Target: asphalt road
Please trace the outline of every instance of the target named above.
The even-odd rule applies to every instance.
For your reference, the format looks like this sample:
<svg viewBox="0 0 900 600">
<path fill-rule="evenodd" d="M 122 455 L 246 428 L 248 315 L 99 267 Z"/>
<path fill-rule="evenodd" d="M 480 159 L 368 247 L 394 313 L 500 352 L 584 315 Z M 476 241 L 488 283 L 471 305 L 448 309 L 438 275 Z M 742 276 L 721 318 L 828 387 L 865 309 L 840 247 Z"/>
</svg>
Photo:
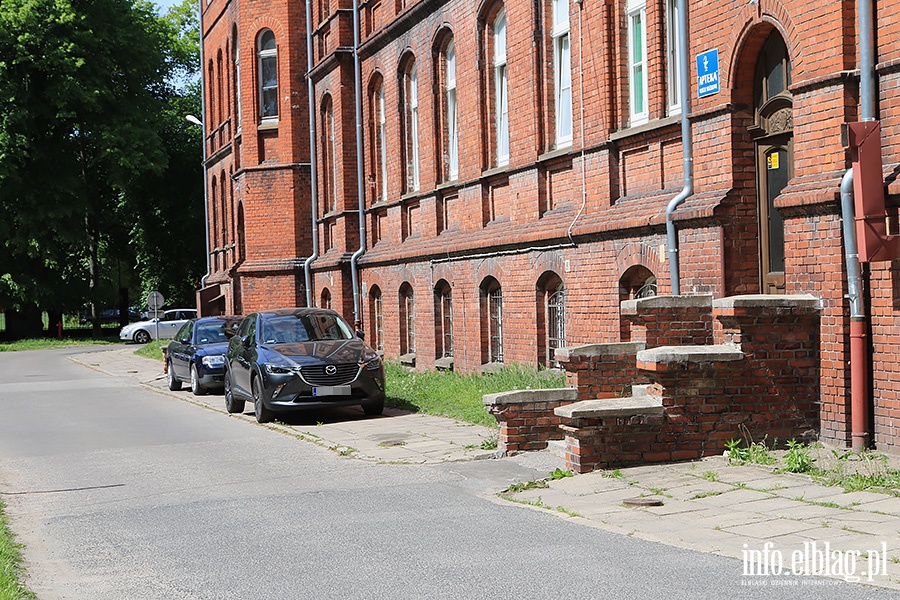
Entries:
<svg viewBox="0 0 900 600">
<path fill-rule="evenodd" d="M 128 379 L 96 373 L 65 358 L 81 349 L 0 354 L 0 496 L 25 552 L 30 586 L 41 600 L 70 599 L 103 600 L 143 599 L 448 598 L 808 598 L 891 597 L 889 592 L 829 581 L 790 589 L 742 585 L 741 561 L 688 551 L 591 528 L 553 514 L 496 499 L 512 473 L 524 480 L 542 475 L 508 459 L 424 466 L 382 465 L 355 460 L 261 426 L 153 392 Z"/>
</svg>

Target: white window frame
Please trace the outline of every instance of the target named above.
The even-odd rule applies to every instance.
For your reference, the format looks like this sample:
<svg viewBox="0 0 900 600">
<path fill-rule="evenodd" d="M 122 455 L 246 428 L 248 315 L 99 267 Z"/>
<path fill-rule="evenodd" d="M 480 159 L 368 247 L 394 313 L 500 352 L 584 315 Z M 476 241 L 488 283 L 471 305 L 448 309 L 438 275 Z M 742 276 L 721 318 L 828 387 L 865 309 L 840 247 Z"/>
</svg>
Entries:
<svg viewBox="0 0 900 600">
<path fill-rule="evenodd" d="M 680 54 L 680 47 L 678 31 L 679 16 L 678 11 L 678 0 L 666 0 L 666 30 L 667 90 L 667 112 L 669 116 L 681 114 L 682 104 L 680 93 L 681 65 L 679 60 Z"/>
<path fill-rule="evenodd" d="M 277 121 L 279 117 L 278 96 L 278 75 L 277 42 L 273 31 L 266 29 L 260 32 L 257 42 L 258 82 L 258 97 L 260 116 L 261 121 L 266 122 Z M 273 61 L 275 70 L 275 80 L 274 85 L 266 85 L 263 79 L 264 65 L 267 61 Z M 268 113 L 265 104 L 265 99 L 268 93 L 274 91 L 275 98 L 274 113 Z M 263 41 L 267 34 L 271 34 L 276 47 L 267 49 L 263 49 Z"/>
<path fill-rule="evenodd" d="M 507 166 L 510 158 L 509 147 L 509 133 L 507 55 L 506 39 L 507 35 L 506 9 L 501 9 L 494 21 L 494 72 L 495 94 L 495 134 L 497 167 Z"/>
<path fill-rule="evenodd" d="M 455 42 L 451 39 L 445 52 L 446 76 L 446 87 L 445 91 L 446 99 L 447 146 L 448 180 L 453 181 L 457 180 L 459 171 L 458 148 L 457 95 L 456 60 Z"/>
<path fill-rule="evenodd" d="M 573 140 L 572 107 L 572 90 L 569 4 L 568 0 L 552 0 L 552 36 L 554 77 L 555 137 L 555 148 L 561 148 L 571 146 Z"/>
<path fill-rule="evenodd" d="M 406 88 L 408 96 L 405 100 L 408 104 L 407 108 L 408 122 L 409 149 L 407 181 L 407 192 L 419 192 L 420 184 L 419 151 L 418 108 L 417 64 L 413 62 L 406 74 L 407 79 Z"/>
<path fill-rule="evenodd" d="M 380 201 L 386 201 L 388 196 L 387 171 L 387 154 L 386 131 L 385 94 L 384 84 L 382 83 L 379 87 L 377 95 L 378 111 L 378 122 L 379 168 L 381 180 L 381 186 L 380 190 L 381 194 Z"/>
<path fill-rule="evenodd" d="M 335 124 L 334 105 L 333 101 L 329 101 L 325 111 L 326 129 L 326 142 L 328 145 L 328 159 L 326 165 L 328 169 L 329 184 L 328 212 L 337 212 L 338 183 L 337 168 L 337 155 Z"/>
<path fill-rule="evenodd" d="M 628 33 L 627 46 L 628 53 L 627 57 L 629 88 L 629 125 L 634 126 L 643 124 L 649 121 L 648 100 L 647 53 L 646 32 L 646 5 L 645 0 L 629 0 L 626 4 L 627 28 Z M 639 23 L 639 32 L 635 31 L 635 23 Z"/>
</svg>

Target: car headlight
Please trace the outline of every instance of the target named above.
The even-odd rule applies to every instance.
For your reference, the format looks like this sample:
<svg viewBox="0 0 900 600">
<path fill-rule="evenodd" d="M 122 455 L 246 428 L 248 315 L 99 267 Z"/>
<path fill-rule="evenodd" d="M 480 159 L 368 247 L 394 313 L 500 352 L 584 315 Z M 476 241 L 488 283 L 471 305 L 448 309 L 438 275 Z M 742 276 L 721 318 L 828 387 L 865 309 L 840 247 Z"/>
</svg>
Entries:
<svg viewBox="0 0 900 600">
<path fill-rule="evenodd" d="M 380 357 L 376 354 L 372 355 L 366 355 L 360 363 L 360 365 L 368 370 L 373 371 L 379 371 L 382 367 L 382 361 Z"/>
<path fill-rule="evenodd" d="M 203 356 L 202 361 L 203 365 L 209 367 L 220 367 L 224 365 L 225 361 L 225 357 L 222 355 L 212 355 L 208 356 Z"/>
<path fill-rule="evenodd" d="M 268 374 L 279 375 L 290 374 L 294 372 L 293 368 L 289 366 L 281 365 L 265 364 L 264 368 Z"/>
</svg>

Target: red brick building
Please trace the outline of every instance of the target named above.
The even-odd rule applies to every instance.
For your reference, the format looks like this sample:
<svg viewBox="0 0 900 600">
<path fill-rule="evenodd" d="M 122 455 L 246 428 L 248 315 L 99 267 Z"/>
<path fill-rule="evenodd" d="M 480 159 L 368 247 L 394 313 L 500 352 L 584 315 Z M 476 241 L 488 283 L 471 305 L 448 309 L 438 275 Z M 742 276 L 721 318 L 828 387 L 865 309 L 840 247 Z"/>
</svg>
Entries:
<svg viewBox="0 0 900 600">
<path fill-rule="evenodd" d="M 244 313 L 267 307 L 307 304 L 304 264 L 313 254 L 313 210 L 319 247 L 310 263 L 311 302 L 361 320 L 370 344 L 421 369 L 450 366 L 465 372 L 503 361 L 552 365 L 555 347 L 630 339 L 630 322 L 620 314 L 620 302 L 643 293 L 671 294 L 665 210 L 684 184 L 681 126 L 682 107 L 690 106 L 694 191 L 673 215 L 678 232 L 681 295 L 810 294 L 822 300 L 819 360 L 821 436 L 841 444 L 850 442 L 850 315 L 841 228 L 840 182 L 851 161 L 842 136 L 842 124 L 860 120 L 857 2 L 783 0 L 687 2 L 689 98 L 679 94 L 676 0 L 543 0 L 539 2 L 448 0 L 370 0 L 359 3 L 361 116 L 357 127 L 352 1 L 318 0 L 311 5 L 317 200 L 312 199 L 305 5 L 281 0 L 209 0 L 202 4 L 210 271 L 197 298 L 202 312 Z M 863 265 L 869 337 L 871 438 L 880 449 L 900 451 L 900 261 L 881 261 Z M 900 135 L 900 15 L 887 0 L 875 1 L 875 93 L 883 138 L 884 172 L 889 204 L 900 192 L 900 154 L 889 141 Z M 357 130 L 363 138 L 362 187 L 358 179 Z M 365 241 L 360 244 L 359 189 L 363 191 Z M 359 254 L 356 298 L 351 255 Z"/>
</svg>

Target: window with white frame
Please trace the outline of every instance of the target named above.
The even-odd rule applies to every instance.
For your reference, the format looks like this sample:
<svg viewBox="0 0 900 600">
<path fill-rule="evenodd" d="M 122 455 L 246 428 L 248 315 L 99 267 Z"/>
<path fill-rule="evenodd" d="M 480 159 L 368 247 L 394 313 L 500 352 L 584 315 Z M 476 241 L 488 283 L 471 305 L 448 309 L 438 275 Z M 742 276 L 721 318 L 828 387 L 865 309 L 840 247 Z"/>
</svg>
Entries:
<svg viewBox="0 0 900 600">
<path fill-rule="evenodd" d="M 378 116 L 378 164 L 380 184 L 380 201 L 386 201 L 388 196 L 387 175 L 387 167 L 386 124 L 385 104 L 384 91 L 384 85 L 380 84 L 377 94 Z"/>
<path fill-rule="evenodd" d="M 414 62 L 409 65 L 404 77 L 405 122 L 406 148 L 406 192 L 414 192 L 419 190 L 420 180 L 418 127 L 418 100 L 417 67 Z"/>
<path fill-rule="evenodd" d="M 646 59 L 647 52 L 645 27 L 646 21 L 646 9 L 645 0 L 629 0 L 626 4 L 627 28 L 627 35 L 629 99 L 630 127 L 648 122 L 648 103 Z"/>
<path fill-rule="evenodd" d="M 445 78 L 446 124 L 447 132 L 446 145 L 447 167 L 447 177 L 450 182 L 458 179 L 458 137 L 457 114 L 457 95 L 456 62 L 455 44 L 452 39 L 448 44 L 445 53 Z"/>
<path fill-rule="evenodd" d="M 333 105 L 328 98 L 325 104 L 324 117 L 326 150 L 325 155 L 326 183 L 325 188 L 328 212 L 335 212 L 337 209 L 337 156 L 334 112 Z"/>
<path fill-rule="evenodd" d="M 506 35 L 507 25 L 506 13 L 505 9 L 501 9 L 494 22 L 494 70 L 495 104 L 495 137 L 497 166 L 506 166 L 509 162 L 509 127 Z"/>
<path fill-rule="evenodd" d="M 555 126 L 555 144 L 557 148 L 570 146 L 572 142 L 572 91 L 569 13 L 569 0 L 553 0 L 552 30 L 553 46 Z"/>
<path fill-rule="evenodd" d="M 503 363 L 502 309 L 502 289 L 499 286 L 489 291 L 487 296 L 488 308 L 488 326 L 489 348 L 488 362 L 495 363 Z"/>
<path fill-rule="evenodd" d="M 236 130 L 240 133 L 242 121 L 241 85 L 240 64 L 240 55 L 238 39 L 236 29 L 233 34 L 233 42 L 232 46 L 233 56 L 233 78 L 234 80 L 232 88 L 234 97 L 233 100 L 235 108 Z"/>
<path fill-rule="evenodd" d="M 680 94 L 681 67 L 679 61 L 680 48 L 679 41 L 678 22 L 680 16 L 678 10 L 678 0 L 666 0 L 666 50 L 667 72 L 667 106 L 669 115 L 680 114 L 682 105 Z"/>
<path fill-rule="evenodd" d="M 278 120 L 278 81 L 277 48 L 274 33 L 267 29 L 262 32 L 258 39 L 259 104 L 260 116 L 262 120 Z"/>
</svg>

